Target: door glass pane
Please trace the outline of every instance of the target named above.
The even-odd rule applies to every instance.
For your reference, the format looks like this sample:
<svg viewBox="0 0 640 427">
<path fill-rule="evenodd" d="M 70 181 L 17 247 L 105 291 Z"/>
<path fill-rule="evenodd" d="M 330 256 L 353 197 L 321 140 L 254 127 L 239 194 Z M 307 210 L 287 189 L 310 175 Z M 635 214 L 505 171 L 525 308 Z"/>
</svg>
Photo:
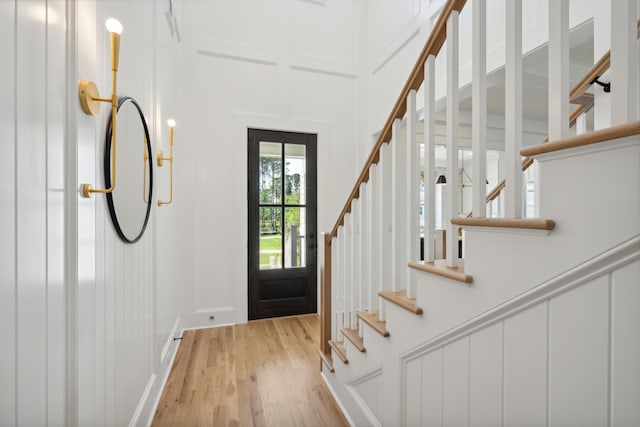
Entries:
<svg viewBox="0 0 640 427">
<path fill-rule="evenodd" d="M 306 204 L 306 146 L 295 144 L 285 144 L 285 204 Z"/>
<path fill-rule="evenodd" d="M 306 264 L 306 239 L 306 208 L 293 207 L 289 207 L 285 209 L 285 267 L 304 267 Z"/>
<path fill-rule="evenodd" d="M 260 244 L 259 259 L 260 269 L 282 268 L 282 245 L 281 222 L 281 208 L 265 207 L 259 207 L 259 216 L 260 232 L 259 230 Z"/>
<path fill-rule="evenodd" d="M 282 172 L 281 143 L 265 142 L 260 142 L 260 157 L 259 166 L 260 170 L 259 177 L 260 181 L 259 185 L 260 191 L 260 197 L 259 202 L 262 204 L 277 204 L 281 203 L 281 180 Z"/>
</svg>

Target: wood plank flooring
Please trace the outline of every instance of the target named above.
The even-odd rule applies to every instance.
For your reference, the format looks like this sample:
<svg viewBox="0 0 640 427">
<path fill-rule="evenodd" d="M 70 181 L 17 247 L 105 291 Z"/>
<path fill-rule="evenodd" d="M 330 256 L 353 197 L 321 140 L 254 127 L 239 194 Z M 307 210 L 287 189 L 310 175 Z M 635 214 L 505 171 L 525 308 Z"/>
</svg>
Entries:
<svg viewBox="0 0 640 427">
<path fill-rule="evenodd" d="M 318 314 L 305 315 L 252 321 L 246 324 L 224 327 L 186 331 L 154 417 L 153 426 L 327 426 L 348 426 L 346 421 L 321 377 L 319 370 L 318 346 L 320 324 Z"/>
</svg>

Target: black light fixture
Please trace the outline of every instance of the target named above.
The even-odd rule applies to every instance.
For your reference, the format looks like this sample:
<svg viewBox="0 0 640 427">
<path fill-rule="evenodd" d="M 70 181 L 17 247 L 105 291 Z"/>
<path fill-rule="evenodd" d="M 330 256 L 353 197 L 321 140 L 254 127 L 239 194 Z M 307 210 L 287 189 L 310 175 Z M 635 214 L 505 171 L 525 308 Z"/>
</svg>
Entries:
<svg viewBox="0 0 640 427">
<path fill-rule="evenodd" d="M 436 184 L 445 184 L 447 183 L 446 179 L 444 175 L 439 175 L 437 179 Z"/>
</svg>

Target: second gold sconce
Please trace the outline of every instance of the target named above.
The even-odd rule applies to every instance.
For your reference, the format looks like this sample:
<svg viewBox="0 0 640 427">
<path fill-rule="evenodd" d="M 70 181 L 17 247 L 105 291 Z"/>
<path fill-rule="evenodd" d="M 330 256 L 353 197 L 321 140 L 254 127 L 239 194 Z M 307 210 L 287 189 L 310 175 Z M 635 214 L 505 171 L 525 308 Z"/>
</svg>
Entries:
<svg viewBox="0 0 640 427">
<path fill-rule="evenodd" d="M 174 119 L 170 119 L 166 122 L 169 128 L 170 157 L 163 157 L 163 152 L 160 150 L 157 151 L 157 163 L 158 167 L 162 167 L 165 160 L 170 162 L 170 197 L 168 201 L 165 201 L 158 199 L 158 205 L 159 207 L 165 204 L 171 204 L 173 197 L 173 144 L 174 130 L 176 123 Z"/>
<path fill-rule="evenodd" d="M 110 188 L 106 189 L 94 189 L 91 184 L 86 183 L 82 185 L 82 196 L 86 198 L 90 198 L 92 193 L 110 193 L 114 191 L 116 184 L 116 125 L 118 101 L 117 90 L 117 75 L 119 58 L 120 42 L 120 35 L 123 29 L 122 24 L 117 20 L 113 18 L 108 18 L 105 24 L 110 34 L 112 70 L 112 94 L 110 98 L 100 98 L 98 89 L 94 82 L 85 80 L 81 81 L 79 85 L 79 94 L 80 102 L 83 112 L 88 115 L 97 115 L 100 109 L 100 102 L 110 102 L 112 110 L 111 126 L 112 128 L 112 139 L 111 143 L 112 151 L 112 182 Z"/>
</svg>

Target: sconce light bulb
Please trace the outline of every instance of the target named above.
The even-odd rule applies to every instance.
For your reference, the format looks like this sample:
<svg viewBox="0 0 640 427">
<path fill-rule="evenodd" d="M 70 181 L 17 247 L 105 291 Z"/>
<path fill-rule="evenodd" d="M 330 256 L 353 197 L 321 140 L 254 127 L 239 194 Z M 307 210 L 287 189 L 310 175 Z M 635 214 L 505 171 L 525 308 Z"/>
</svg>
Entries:
<svg viewBox="0 0 640 427">
<path fill-rule="evenodd" d="M 172 119 L 170 119 L 167 121 L 167 125 L 171 128 L 174 128 L 176 125 L 176 121 Z"/>
<path fill-rule="evenodd" d="M 117 19 L 114 18 L 110 18 L 106 20 L 105 25 L 108 31 L 111 33 L 121 34 L 123 30 L 123 26 L 122 25 Z"/>
</svg>

